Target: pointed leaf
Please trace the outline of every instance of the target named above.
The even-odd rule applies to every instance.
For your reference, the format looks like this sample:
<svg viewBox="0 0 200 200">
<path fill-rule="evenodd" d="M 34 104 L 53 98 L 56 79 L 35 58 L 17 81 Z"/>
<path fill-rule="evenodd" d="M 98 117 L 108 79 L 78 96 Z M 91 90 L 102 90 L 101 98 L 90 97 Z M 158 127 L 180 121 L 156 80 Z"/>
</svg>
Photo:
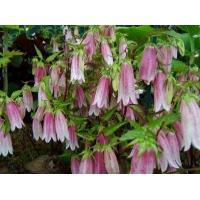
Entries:
<svg viewBox="0 0 200 200">
<path fill-rule="evenodd" d="M 107 136 L 111 134 L 121 127 L 122 126 L 128 122 L 123 121 L 125 122 L 120 122 L 116 124 L 111 125 L 103 130 L 103 133 Z"/>
<path fill-rule="evenodd" d="M 106 121 L 110 119 L 114 113 L 117 108 L 117 106 L 116 106 L 107 112 L 102 116 L 102 120 Z"/>
<path fill-rule="evenodd" d="M 46 59 L 46 62 L 50 62 L 54 60 L 60 52 L 56 52 L 58 53 L 55 53 L 50 56 Z"/>
<path fill-rule="evenodd" d="M 36 45 L 34 45 L 36 52 L 39 58 L 42 60 L 43 58 L 41 51 L 38 49 Z"/>
</svg>

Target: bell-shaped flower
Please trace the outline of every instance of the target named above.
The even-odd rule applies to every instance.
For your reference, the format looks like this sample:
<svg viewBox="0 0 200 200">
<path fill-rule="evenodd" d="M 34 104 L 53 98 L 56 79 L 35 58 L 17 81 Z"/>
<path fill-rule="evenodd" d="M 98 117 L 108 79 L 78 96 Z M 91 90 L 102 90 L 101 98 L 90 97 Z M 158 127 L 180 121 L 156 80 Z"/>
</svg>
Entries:
<svg viewBox="0 0 200 200">
<path fill-rule="evenodd" d="M 29 112 L 33 109 L 33 98 L 32 93 L 29 87 L 27 90 L 26 88 L 23 92 L 23 99 L 26 110 Z"/>
<path fill-rule="evenodd" d="M 87 56 L 88 60 L 91 61 L 92 59 L 92 57 L 95 52 L 95 45 L 94 36 L 92 32 L 88 32 L 86 36 L 82 42 L 82 44 L 86 44 L 86 46 L 84 46 L 84 51 Z"/>
<path fill-rule="evenodd" d="M 112 64 L 113 66 L 113 56 L 110 48 L 107 42 L 108 41 L 102 41 L 101 46 L 101 52 L 103 56 L 103 57 L 107 64 L 111 66 Z"/>
<path fill-rule="evenodd" d="M 110 139 L 109 141 L 109 138 L 102 133 L 100 133 L 97 138 L 97 143 L 104 145 L 105 144 L 109 143 Z"/>
<path fill-rule="evenodd" d="M 179 168 L 179 166 L 177 164 L 174 156 L 171 147 L 167 138 L 164 132 L 162 130 L 158 135 L 157 139 L 158 143 L 162 149 L 162 151 L 161 149 L 162 155 L 160 159 L 159 157 L 159 162 L 161 166 L 161 171 L 163 172 L 167 170 L 168 164 L 168 162 L 171 167 Z"/>
<path fill-rule="evenodd" d="M 34 86 L 37 86 L 38 84 L 45 75 L 44 65 L 42 64 L 40 65 L 38 65 L 35 72 L 34 78 L 34 82 L 35 82 Z"/>
<path fill-rule="evenodd" d="M 116 27 L 113 25 L 109 26 L 108 27 L 104 29 L 104 36 L 110 37 L 111 40 L 114 41 L 116 40 Z"/>
<path fill-rule="evenodd" d="M 0 119 L 0 155 L 3 155 L 4 157 L 8 155 L 8 153 L 13 154 L 12 140 L 11 139 L 10 133 L 5 133 L 3 126 L 4 122 L 4 120 L 2 119 Z"/>
<path fill-rule="evenodd" d="M 100 110 L 100 108 L 96 105 L 98 104 L 95 104 L 93 105 L 95 97 L 96 92 L 93 92 L 92 94 L 92 98 L 90 103 L 89 116 L 90 116 L 94 113 L 95 116 L 99 116 Z"/>
<path fill-rule="evenodd" d="M 149 148 L 144 152 L 140 155 L 139 154 L 139 147 L 138 143 L 136 144 L 135 144 L 132 150 L 130 156 L 129 154 L 128 158 L 132 157 L 131 166 L 130 174 L 153 174 L 154 168 L 156 168 L 156 160 L 155 153 L 152 148 Z"/>
<path fill-rule="evenodd" d="M 77 86 L 76 89 L 76 99 L 79 107 L 80 109 L 83 105 L 86 106 L 87 106 L 86 99 L 84 92 L 81 86 Z"/>
<path fill-rule="evenodd" d="M 14 131 L 16 126 L 17 128 L 21 129 L 23 124 L 25 126 L 20 115 L 19 109 L 18 108 L 14 101 L 8 101 L 6 104 L 6 109 L 9 121 L 10 121 L 11 127 L 11 131 Z"/>
<path fill-rule="evenodd" d="M 176 121 L 173 123 L 174 130 L 175 128 L 175 133 L 178 141 L 179 147 L 180 152 L 183 148 L 184 146 L 184 144 L 183 137 L 181 123 L 182 122 Z"/>
<path fill-rule="evenodd" d="M 44 90 L 43 90 L 42 86 L 39 86 L 38 93 L 38 104 L 40 105 L 43 101 L 48 105 L 49 105 L 49 101 Z"/>
<path fill-rule="evenodd" d="M 50 73 L 51 81 L 53 86 L 57 86 L 58 85 L 59 77 L 59 67 L 55 64 L 51 66 Z"/>
<path fill-rule="evenodd" d="M 173 54 L 172 50 L 173 50 L 172 48 L 168 47 L 165 45 L 163 45 L 160 49 L 161 54 L 158 54 L 158 60 L 163 67 L 169 72 L 171 71 L 172 59 Z"/>
<path fill-rule="evenodd" d="M 56 137 L 55 122 L 54 116 L 52 110 L 49 108 L 46 112 L 44 116 L 43 129 L 43 140 L 44 138 L 46 142 L 49 143 L 52 138 L 54 142 L 55 141 L 58 139 Z"/>
<path fill-rule="evenodd" d="M 58 82 L 58 86 L 62 87 L 66 87 L 66 81 L 65 72 L 63 72 L 60 77 Z"/>
<path fill-rule="evenodd" d="M 93 156 L 89 156 L 87 157 L 83 157 L 80 163 L 79 172 L 79 174 L 93 174 L 94 172 L 94 161 L 92 157 Z"/>
<path fill-rule="evenodd" d="M 77 135 L 76 134 L 76 130 L 74 125 L 71 125 L 68 127 L 69 131 L 69 138 L 66 142 L 66 149 L 68 149 L 70 147 L 73 152 L 75 149 L 75 147 L 79 148 Z"/>
<path fill-rule="evenodd" d="M 53 52 L 59 52 L 58 44 L 56 40 L 53 40 L 52 44 L 53 42 Z"/>
<path fill-rule="evenodd" d="M 166 75 L 161 71 L 159 71 L 154 81 L 154 108 L 155 112 L 157 112 L 164 108 L 165 110 L 169 111 L 171 106 L 171 105 L 167 103 L 166 88 Z"/>
<path fill-rule="evenodd" d="M 94 174 L 107 174 L 107 171 L 106 170 L 104 161 L 103 157 L 103 153 L 99 150 L 98 150 L 94 152 Z"/>
<path fill-rule="evenodd" d="M 135 82 L 133 70 L 131 64 L 127 62 L 126 62 L 121 65 L 119 80 L 118 97 L 117 103 L 118 101 L 118 103 L 122 100 L 124 106 L 128 105 L 130 101 L 134 104 L 137 104 L 137 102 L 135 90 Z"/>
<path fill-rule="evenodd" d="M 72 157 L 71 164 L 71 170 L 72 174 L 79 174 L 79 170 L 80 164 L 79 160 L 75 157 L 73 159 Z"/>
<path fill-rule="evenodd" d="M 26 114 L 26 111 L 23 99 L 20 97 L 19 96 L 16 100 L 16 104 L 18 105 L 19 112 L 22 120 L 23 120 Z"/>
<path fill-rule="evenodd" d="M 119 51 L 119 56 L 120 54 L 119 59 L 121 60 L 125 58 L 127 54 L 128 51 L 127 46 L 125 39 L 126 38 L 122 38 L 121 40 L 120 38 Z"/>
<path fill-rule="evenodd" d="M 109 174 L 119 174 L 120 172 L 118 163 L 117 158 L 115 154 L 115 153 L 112 148 L 110 148 L 106 149 L 103 153 L 104 153 L 104 159 L 106 170 Z"/>
<path fill-rule="evenodd" d="M 181 124 L 183 137 L 184 145 L 184 151 L 186 151 L 190 148 L 191 144 L 196 148 L 200 150 L 200 109 L 197 103 L 194 98 L 188 96 L 188 97 L 182 99 L 181 102 L 180 108 L 181 118 Z"/>
<path fill-rule="evenodd" d="M 146 46 L 143 52 L 141 61 L 139 71 L 139 80 L 144 80 L 144 81 L 147 85 L 151 84 L 149 83 L 154 80 L 156 75 L 156 70 L 158 65 L 156 55 L 156 51 L 154 47 L 155 46 Z"/>
<path fill-rule="evenodd" d="M 84 66 L 83 57 L 81 53 L 77 54 L 79 53 L 74 53 L 73 58 L 72 56 L 71 69 L 71 75 L 70 80 L 74 85 L 75 81 L 78 81 L 80 85 L 81 84 L 83 83 L 81 82 L 85 82 L 85 79 L 83 71 L 84 70 Z"/>
<path fill-rule="evenodd" d="M 100 108 L 104 107 L 107 108 L 108 108 L 108 98 L 110 85 L 111 83 L 110 78 L 106 77 L 102 77 L 98 86 L 97 89 L 95 96 L 94 101 L 92 105 L 98 104 L 96 105 Z"/>
<path fill-rule="evenodd" d="M 70 136 L 69 135 L 68 127 L 66 119 L 63 113 L 59 110 L 57 110 L 55 116 L 55 128 L 58 141 L 59 139 L 62 143 L 66 137 L 67 140 L 69 140 Z"/>
<path fill-rule="evenodd" d="M 35 119 L 36 119 L 41 122 L 43 120 L 44 114 L 46 107 L 44 102 L 43 101 L 39 107 L 38 107 L 36 112 L 35 115 Z"/>
<path fill-rule="evenodd" d="M 32 125 L 33 136 L 35 140 L 38 140 L 39 138 L 43 139 L 43 134 L 42 125 L 40 121 L 39 121 L 35 118 L 33 118 Z"/>
</svg>

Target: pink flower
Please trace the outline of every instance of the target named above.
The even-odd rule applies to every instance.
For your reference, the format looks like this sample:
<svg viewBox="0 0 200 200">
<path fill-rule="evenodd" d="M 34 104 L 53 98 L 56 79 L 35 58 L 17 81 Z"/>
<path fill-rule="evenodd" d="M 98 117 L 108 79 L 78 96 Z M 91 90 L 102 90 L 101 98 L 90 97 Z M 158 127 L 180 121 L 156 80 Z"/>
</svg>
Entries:
<svg viewBox="0 0 200 200">
<path fill-rule="evenodd" d="M 198 149 L 200 149 L 200 109 L 197 103 L 194 98 L 188 97 L 189 99 L 186 100 L 184 99 L 181 100 L 180 112 L 181 114 L 181 124 L 183 137 L 184 145 L 184 151 L 187 151 L 190 147 L 192 143 L 194 147 Z"/>
<path fill-rule="evenodd" d="M 126 42 L 124 38 L 123 37 L 120 41 L 119 48 L 119 52 L 120 56 L 119 59 L 121 60 L 125 58 L 128 51 Z"/>
<path fill-rule="evenodd" d="M 17 128 L 21 129 L 22 127 L 23 124 L 25 126 L 20 115 L 20 114 L 19 110 L 17 106 L 14 102 L 15 101 L 10 101 L 6 103 L 6 109 L 7 113 L 11 126 L 11 130 L 14 131 L 16 126 Z"/>
<path fill-rule="evenodd" d="M 58 85 L 59 77 L 59 69 L 57 65 L 52 65 L 50 72 L 50 75 L 52 83 L 53 86 L 57 86 Z"/>
<path fill-rule="evenodd" d="M 108 65 L 113 65 L 113 56 L 110 48 L 107 42 L 108 41 L 103 41 L 101 44 L 101 52 L 103 56 L 104 59 Z"/>
<path fill-rule="evenodd" d="M 52 138 L 54 142 L 55 141 L 57 140 L 56 137 L 55 123 L 54 116 L 51 110 L 50 109 L 45 113 L 44 117 L 43 128 L 43 140 L 44 138 L 47 143 L 48 143 Z"/>
<path fill-rule="evenodd" d="M 86 106 L 87 106 L 86 99 L 84 92 L 81 86 L 77 86 L 79 87 L 76 87 L 76 99 L 79 107 L 80 109 L 83 105 Z"/>
<path fill-rule="evenodd" d="M 66 81 L 65 72 L 63 72 L 59 79 L 58 84 L 58 86 L 62 87 L 66 87 Z"/>
<path fill-rule="evenodd" d="M 109 27 L 105 28 L 104 32 L 104 36 L 106 36 L 110 37 L 112 41 L 115 41 L 116 39 L 116 27 L 114 26 L 107 26 Z"/>
<path fill-rule="evenodd" d="M 22 120 L 24 119 L 26 112 L 25 106 L 23 101 L 21 97 L 16 99 L 16 103 L 17 103 L 20 115 Z"/>
<path fill-rule="evenodd" d="M 181 123 L 179 121 L 175 121 L 173 124 L 173 126 L 175 130 L 175 134 L 176 134 L 179 146 L 179 150 L 181 151 L 183 149 L 184 145 L 182 131 Z"/>
<path fill-rule="evenodd" d="M 154 81 L 154 108 L 155 112 L 157 112 L 164 108 L 165 110 L 169 111 L 171 106 L 170 104 L 167 104 L 166 93 L 166 75 L 161 71 L 159 71 Z"/>
<path fill-rule="evenodd" d="M 79 161 L 75 156 L 73 159 L 72 157 L 71 164 L 71 168 L 72 174 L 79 174 L 79 169 L 80 165 Z"/>
<path fill-rule="evenodd" d="M 102 133 L 100 133 L 97 138 L 97 143 L 99 143 L 103 145 L 109 143 L 109 138 Z"/>
<path fill-rule="evenodd" d="M 139 145 L 137 144 L 135 144 L 131 152 L 131 153 L 128 158 L 132 157 L 131 166 L 130 174 L 153 174 L 154 168 L 156 168 L 156 161 L 155 152 L 150 148 L 149 148 L 139 156 Z"/>
<path fill-rule="evenodd" d="M 100 108 L 96 105 L 98 104 L 93 105 L 95 97 L 95 94 L 97 93 L 93 92 L 92 94 L 92 98 L 90 104 L 89 116 L 90 116 L 94 113 L 95 116 L 99 116 L 100 110 Z"/>
<path fill-rule="evenodd" d="M 57 97 L 61 96 L 61 91 L 60 86 L 54 86 L 53 89 L 54 94 L 54 98 L 59 98 Z"/>
<path fill-rule="evenodd" d="M 32 93 L 30 89 L 25 89 L 27 90 L 23 91 L 23 99 L 26 110 L 29 112 L 33 109 L 33 98 Z"/>
<path fill-rule="evenodd" d="M 35 119 L 36 119 L 41 122 L 43 119 L 44 113 L 46 108 L 44 104 L 41 104 L 38 108 L 35 114 Z"/>
<path fill-rule="evenodd" d="M 168 48 L 167 46 L 163 45 L 160 49 L 160 50 L 163 55 L 158 54 L 158 60 L 163 66 L 166 70 L 170 72 L 171 71 L 172 57 L 174 52 L 172 54 L 172 50 L 175 51 L 171 48 L 170 47 Z"/>
<path fill-rule="evenodd" d="M 158 134 L 157 140 L 159 145 L 161 146 L 162 150 L 161 149 L 162 153 L 162 157 L 160 159 L 159 157 L 159 162 L 161 166 L 161 171 L 163 172 L 167 170 L 168 164 L 168 162 L 170 166 L 175 168 L 179 168 L 179 167 L 176 162 L 175 158 L 173 154 L 175 151 L 175 149 L 173 149 L 173 151 L 165 134 L 162 130 L 161 133 Z"/>
<path fill-rule="evenodd" d="M 0 155 L 2 154 L 4 157 L 8 155 L 8 153 L 13 154 L 12 140 L 11 139 L 10 133 L 6 133 L 5 135 L 5 132 L 3 128 L 0 128 Z M 3 126 L 4 122 L 1 118 L 0 121 L 0 127 Z"/>
<path fill-rule="evenodd" d="M 118 162 L 115 154 L 113 150 L 111 148 L 104 151 L 104 160 L 106 169 L 109 174 L 119 174 L 120 172 Z"/>
<path fill-rule="evenodd" d="M 33 86 L 37 86 L 38 84 L 44 76 L 45 74 L 44 67 L 42 66 L 38 66 L 36 69 L 35 76 L 34 77 L 35 85 Z"/>
<path fill-rule="evenodd" d="M 82 55 L 81 55 L 77 53 L 75 53 L 72 58 L 71 69 L 71 74 L 70 81 L 74 84 L 76 80 L 80 83 L 78 84 L 83 84 L 81 83 L 86 81 L 85 80 L 83 71 L 84 67 L 83 69 L 84 66 L 83 59 Z"/>
<path fill-rule="evenodd" d="M 39 106 L 44 100 L 48 106 L 49 105 L 49 101 L 46 95 L 46 94 L 41 86 L 39 86 L 38 93 L 38 102 Z"/>
<path fill-rule="evenodd" d="M 75 149 L 75 145 L 78 149 L 79 148 L 78 141 L 76 133 L 75 126 L 71 125 L 67 128 L 69 128 L 69 138 L 66 142 L 66 149 L 68 149 L 70 145 L 71 150 L 74 151 Z"/>
<path fill-rule="evenodd" d="M 86 44 L 86 46 L 84 46 L 84 51 L 87 56 L 89 61 L 93 60 L 92 59 L 92 57 L 95 52 L 95 46 L 94 37 L 93 33 L 88 33 L 82 43 L 82 44 Z"/>
<path fill-rule="evenodd" d="M 118 103 L 122 100 L 124 106 L 128 105 L 130 101 L 135 104 L 137 104 L 137 101 L 135 91 L 135 81 L 132 66 L 128 63 L 126 62 L 121 65 L 119 80 L 118 97 L 117 103 L 118 101 Z"/>
<path fill-rule="evenodd" d="M 144 80 L 144 81 L 147 85 L 151 84 L 149 83 L 155 79 L 157 66 L 158 65 L 156 55 L 156 51 L 154 47 L 155 46 L 146 46 L 143 52 L 141 61 L 139 71 L 139 80 Z"/>
<path fill-rule="evenodd" d="M 58 141 L 59 139 L 62 143 L 63 142 L 65 138 L 69 140 L 70 136 L 69 135 L 68 127 L 66 119 L 64 115 L 61 111 L 58 110 L 55 115 L 55 128 Z"/>
<path fill-rule="evenodd" d="M 53 40 L 53 52 L 59 52 L 58 44 L 57 41 Z"/>
<path fill-rule="evenodd" d="M 102 153 L 98 150 L 94 152 L 94 174 L 107 174 L 106 167 L 105 169 L 105 164 L 103 158 L 103 153 Z"/>
<path fill-rule="evenodd" d="M 79 172 L 79 174 L 93 174 L 94 172 L 94 161 L 92 157 L 91 156 L 89 157 L 83 158 L 80 163 Z"/>
<path fill-rule="evenodd" d="M 72 33 L 70 29 L 68 29 L 65 35 L 65 40 L 68 42 L 72 42 L 73 36 L 72 38 Z"/>
<path fill-rule="evenodd" d="M 35 118 L 33 118 L 32 126 L 33 134 L 34 139 L 37 140 L 40 138 L 43 139 L 43 135 L 42 126 L 41 122 L 39 121 Z"/>
<path fill-rule="evenodd" d="M 96 105 L 100 108 L 104 107 L 107 108 L 108 108 L 108 100 L 109 90 L 111 82 L 110 83 L 110 78 L 106 77 L 102 77 L 98 86 L 97 89 L 95 96 L 94 101 L 92 105 L 98 104 Z"/>
</svg>

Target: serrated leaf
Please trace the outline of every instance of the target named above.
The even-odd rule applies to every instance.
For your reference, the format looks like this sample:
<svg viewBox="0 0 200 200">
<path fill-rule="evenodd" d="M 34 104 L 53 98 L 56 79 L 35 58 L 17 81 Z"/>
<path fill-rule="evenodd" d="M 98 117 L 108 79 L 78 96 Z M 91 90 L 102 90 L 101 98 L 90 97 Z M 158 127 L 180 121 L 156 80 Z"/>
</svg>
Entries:
<svg viewBox="0 0 200 200">
<path fill-rule="evenodd" d="M 124 122 L 120 122 L 116 124 L 111 125 L 103 130 L 103 133 L 107 136 L 113 133 L 122 126 L 127 123 L 125 120 Z"/>
<path fill-rule="evenodd" d="M 58 53 L 55 53 L 50 56 L 46 59 L 46 62 L 50 62 L 54 60 L 60 52 L 56 52 Z"/>
<path fill-rule="evenodd" d="M 143 138 L 143 133 L 139 130 L 135 130 L 137 129 L 129 131 L 128 132 L 122 135 L 120 139 L 121 141 L 132 140 L 136 138 L 140 138 L 142 136 Z"/>
<path fill-rule="evenodd" d="M 106 121 L 110 119 L 116 110 L 117 108 L 117 106 L 115 106 L 115 107 L 108 111 L 102 116 L 102 120 Z"/>
<path fill-rule="evenodd" d="M 14 92 L 13 92 L 11 96 L 11 98 L 15 98 L 19 96 L 22 92 L 22 90 L 18 90 Z"/>
<path fill-rule="evenodd" d="M 36 45 L 34 45 L 36 52 L 39 58 L 42 60 L 43 58 L 41 51 L 38 49 Z"/>
</svg>

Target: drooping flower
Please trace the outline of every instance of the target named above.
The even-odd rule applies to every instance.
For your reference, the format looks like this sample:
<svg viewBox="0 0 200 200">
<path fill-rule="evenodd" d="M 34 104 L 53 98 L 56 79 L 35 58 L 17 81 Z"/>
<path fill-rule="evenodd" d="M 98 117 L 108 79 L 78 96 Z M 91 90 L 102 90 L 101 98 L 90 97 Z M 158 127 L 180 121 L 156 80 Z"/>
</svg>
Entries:
<svg viewBox="0 0 200 200">
<path fill-rule="evenodd" d="M 93 60 L 92 59 L 92 57 L 95 52 L 95 46 L 94 37 L 93 33 L 89 32 L 86 36 L 82 43 L 82 44 L 86 44 L 86 46 L 84 46 L 84 51 L 87 56 L 89 61 Z"/>
<path fill-rule="evenodd" d="M 43 89 L 42 86 L 39 86 L 38 93 L 38 100 L 39 106 L 44 100 L 48 106 L 49 105 L 49 101 L 46 95 L 46 94 Z"/>
<path fill-rule="evenodd" d="M 76 89 L 76 99 L 79 107 L 80 109 L 83 105 L 86 106 L 87 106 L 86 99 L 84 92 L 81 86 L 77 86 Z"/>
<path fill-rule="evenodd" d="M 161 51 L 162 55 L 160 54 L 158 54 L 158 60 L 160 63 L 161 64 L 162 64 L 165 69 L 170 72 L 171 71 L 172 57 L 174 52 L 172 52 L 172 50 L 174 51 L 172 48 L 168 47 L 165 45 L 164 45 L 160 48 L 160 53 Z"/>
<path fill-rule="evenodd" d="M 58 66 L 54 64 L 53 66 L 52 64 L 50 71 L 50 75 L 52 83 L 53 86 L 57 86 L 58 85 L 59 77 L 59 67 Z"/>
<path fill-rule="evenodd" d="M 75 156 L 73 159 L 72 157 L 71 164 L 71 170 L 72 174 L 79 174 L 79 169 L 80 165 L 79 161 Z"/>
<path fill-rule="evenodd" d="M 176 134 L 179 146 L 179 150 L 181 151 L 182 150 L 184 146 L 183 137 L 181 123 L 182 122 L 176 121 L 173 123 L 174 130 L 175 128 L 175 134 Z"/>
<path fill-rule="evenodd" d="M 1 126 L 0 131 L 0 155 L 2 154 L 4 157 L 8 155 L 8 153 L 13 154 L 12 140 L 11 139 L 10 133 L 5 133 L 5 132 L 3 128 L 4 120 L 2 119 L 0 119 L 0 128 Z"/>
<path fill-rule="evenodd" d="M 133 70 L 131 64 L 127 62 L 126 62 L 121 65 L 119 80 L 118 97 L 117 103 L 118 101 L 118 103 L 122 100 L 124 106 L 128 105 L 131 100 L 131 103 L 137 104 L 137 101 L 135 91 L 135 82 Z"/>
<path fill-rule="evenodd" d="M 96 105 L 98 104 L 93 105 L 94 100 L 95 96 L 95 92 L 92 93 L 92 98 L 90 103 L 89 116 L 90 116 L 94 113 L 95 116 L 99 116 L 100 110 L 100 108 Z"/>
<path fill-rule="evenodd" d="M 34 82 L 35 82 L 34 86 L 37 86 L 38 84 L 45 75 L 44 67 L 42 63 L 40 67 L 40 65 L 37 66 L 34 77 Z"/>
<path fill-rule="evenodd" d="M 76 146 L 78 148 L 79 148 L 77 134 L 76 136 L 76 131 L 75 126 L 71 125 L 68 127 L 69 131 L 69 138 L 66 142 L 66 149 L 68 149 L 70 147 L 72 151 L 74 151 Z"/>
<path fill-rule="evenodd" d="M 7 113 L 11 126 L 11 130 L 14 131 L 16 126 L 17 128 L 21 129 L 23 124 L 25 126 L 20 115 L 19 109 L 18 108 L 14 101 L 8 101 L 6 104 L 6 109 Z"/>
<path fill-rule="evenodd" d="M 30 89 L 25 89 L 23 92 L 23 99 L 26 110 L 29 112 L 33 109 L 33 98 L 32 93 Z"/>
<path fill-rule="evenodd" d="M 181 118 L 181 124 L 183 137 L 184 145 L 184 151 L 186 151 L 190 148 L 191 144 L 195 147 L 195 148 L 200 149 L 200 109 L 197 103 L 194 98 L 190 97 L 187 100 L 183 99 L 182 98 L 180 108 Z"/>
<path fill-rule="evenodd" d="M 56 40 L 53 40 L 52 44 L 53 42 L 53 52 L 59 52 L 58 44 Z"/>
<path fill-rule="evenodd" d="M 92 105 L 98 104 L 96 105 L 100 108 L 104 107 L 107 108 L 108 108 L 108 100 L 109 90 L 111 82 L 109 77 L 102 77 L 98 86 L 97 89 L 94 100 Z"/>
<path fill-rule="evenodd" d="M 46 107 L 44 103 L 40 103 L 42 104 L 37 108 L 37 110 L 35 114 L 35 119 L 36 119 L 41 122 L 43 120 L 44 114 Z"/>
<path fill-rule="evenodd" d="M 162 150 L 162 155 L 159 159 L 159 162 L 161 166 L 161 171 L 163 172 L 167 170 L 168 164 L 168 162 L 171 167 L 179 168 L 179 166 L 177 164 L 171 148 L 168 140 L 164 132 L 162 130 L 160 134 L 159 132 L 157 139 L 158 143 L 161 147 L 162 148 L 161 152 Z"/>
<path fill-rule="evenodd" d="M 32 126 L 33 136 L 35 140 L 38 140 L 39 138 L 43 139 L 43 134 L 42 125 L 40 121 L 39 121 L 35 118 L 33 118 Z"/>
<path fill-rule="evenodd" d="M 117 158 L 113 150 L 111 149 L 113 148 L 108 148 L 110 149 L 106 149 L 104 152 L 104 160 L 106 169 L 109 174 L 119 174 L 120 172 L 118 163 Z"/>
<path fill-rule="evenodd" d="M 153 81 L 155 79 L 157 66 L 158 65 L 156 55 L 156 51 L 154 47 L 155 46 L 146 46 L 143 52 L 139 70 L 139 80 L 144 80 L 144 81 L 148 86 L 152 80 Z"/>
<path fill-rule="evenodd" d="M 155 112 L 157 112 L 164 108 L 165 110 L 169 111 L 171 106 L 170 104 L 167 104 L 166 89 L 166 75 L 161 71 L 159 71 L 154 81 L 154 108 Z"/>
<path fill-rule="evenodd" d="M 48 143 L 52 138 L 54 142 L 55 141 L 57 140 L 56 135 L 55 125 L 55 121 L 53 113 L 51 110 L 52 109 L 48 109 L 45 114 L 44 116 L 43 129 L 43 140 L 44 138 L 47 143 Z"/>
<path fill-rule="evenodd" d="M 60 77 L 58 82 L 58 86 L 62 87 L 66 87 L 66 81 L 65 72 L 63 72 Z"/>
<path fill-rule="evenodd" d="M 90 157 L 86 157 L 81 160 L 79 170 L 79 174 L 93 174 L 94 172 L 94 161 L 92 157 L 93 156 L 88 156 Z"/>
<path fill-rule="evenodd" d="M 70 81 L 74 84 L 76 80 L 80 83 L 78 84 L 82 84 L 82 82 L 85 82 L 84 74 L 83 71 L 84 67 L 83 58 L 81 54 L 75 53 L 72 58 L 71 67 L 71 74 Z"/>
<path fill-rule="evenodd" d="M 103 56 L 104 59 L 108 65 L 113 65 L 113 56 L 110 48 L 107 42 L 108 41 L 102 41 L 101 46 L 101 52 Z"/>
<path fill-rule="evenodd" d="M 127 54 L 127 50 L 128 51 L 126 42 L 124 38 L 123 37 L 120 41 L 119 48 L 119 55 L 120 55 L 119 59 L 121 60 L 125 58 Z"/>
<path fill-rule="evenodd" d="M 58 141 L 59 139 L 62 143 L 66 137 L 67 141 L 68 140 L 70 139 L 68 127 L 66 119 L 63 113 L 59 110 L 57 112 L 56 110 L 55 119 L 55 128 Z"/>
<path fill-rule="evenodd" d="M 94 174 L 107 174 L 106 167 L 105 169 L 105 164 L 103 158 L 103 153 L 100 151 L 98 150 L 94 152 Z"/>
<path fill-rule="evenodd" d="M 109 138 L 102 133 L 100 133 L 97 138 L 97 143 L 99 143 L 103 145 L 109 143 Z"/>
<path fill-rule="evenodd" d="M 72 42 L 73 39 L 71 30 L 69 28 L 66 32 L 65 36 L 65 40 L 68 42 Z"/>
<path fill-rule="evenodd" d="M 136 144 L 135 144 L 132 150 L 130 156 L 129 154 L 128 158 L 132 157 L 131 166 L 130 174 L 153 174 L 154 168 L 156 168 L 156 160 L 155 153 L 152 148 L 149 148 L 144 152 L 140 155 L 139 154 L 139 147 L 138 143 Z"/>
<path fill-rule="evenodd" d="M 116 27 L 112 25 L 113 26 L 107 26 L 109 27 L 105 28 L 104 32 L 104 36 L 110 37 L 111 40 L 114 41 L 116 40 Z"/>
<path fill-rule="evenodd" d="M 25 106 L 22 98 L 20 97 L 19 96 L 16 100 L 16 105 L 17 103 L 19 111 L 22 121 L 24 119 L 26 112 Z"/>
</svg>

